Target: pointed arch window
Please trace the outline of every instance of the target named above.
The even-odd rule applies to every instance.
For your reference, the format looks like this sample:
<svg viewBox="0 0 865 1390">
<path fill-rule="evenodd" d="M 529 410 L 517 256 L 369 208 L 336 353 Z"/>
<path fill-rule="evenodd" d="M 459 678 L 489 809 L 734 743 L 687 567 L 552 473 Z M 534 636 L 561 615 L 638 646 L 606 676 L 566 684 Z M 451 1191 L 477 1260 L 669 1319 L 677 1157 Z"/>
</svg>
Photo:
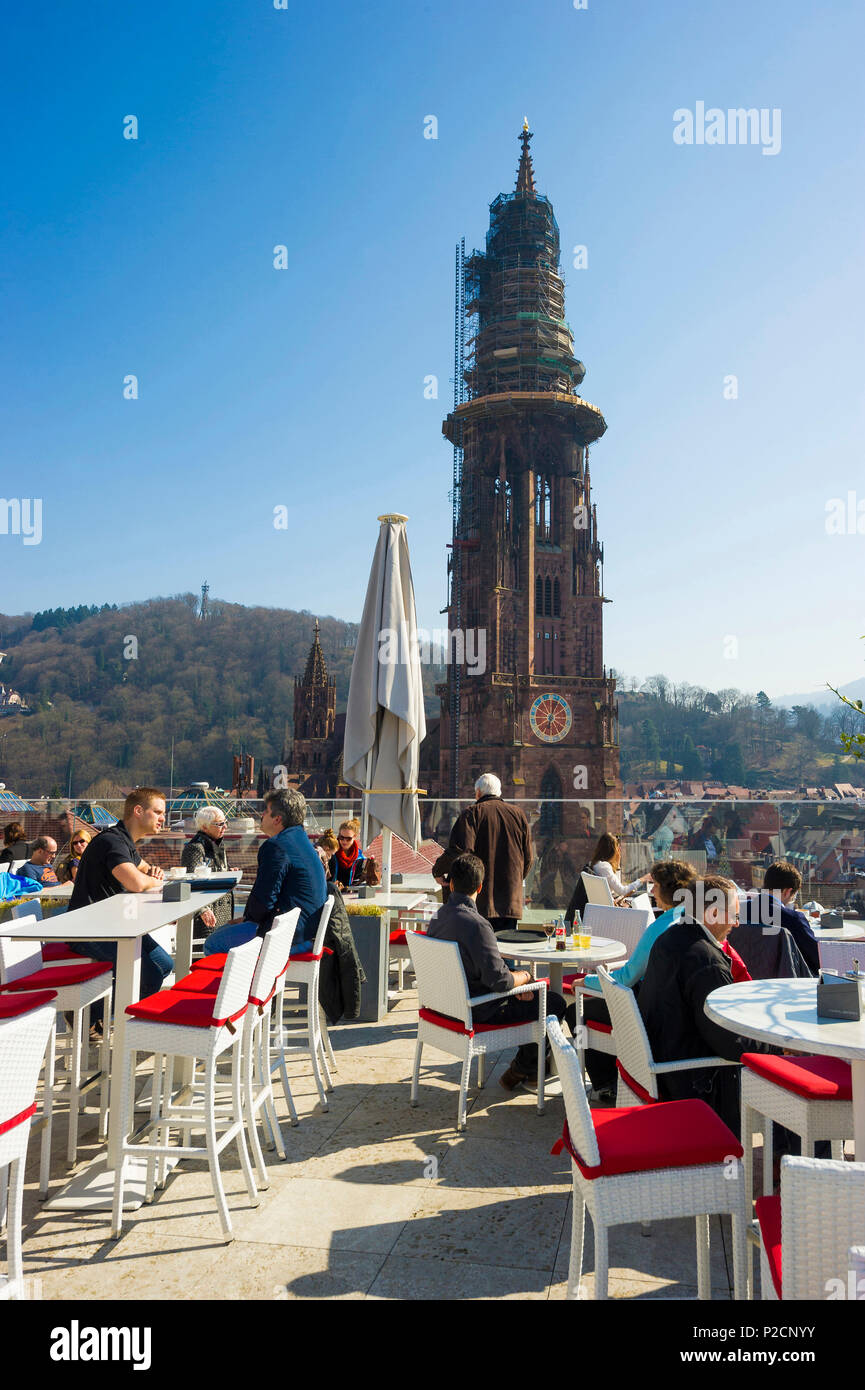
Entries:
<svg viewBox="0 0 865 1390">
<path fill-rule="evenodd" d="M 553 616 L 557 617 L 561 616 L 561 604 L 560 581 L 556 578 L 553 585 Z"/>
<path fill-rule="evenodd" d="M 543 586 L 541 576 L 537 574 L 535 586 L 535 613 L 539 615 L 543 615 Z"/>
<path fill-rule="evenodd" d="M 535 519 L 537 538 L 542 541 L 551 541 L 552 529 L 551 487 L 548 476 L 538 473 L 535 477 Z"/>
<path fill-rule="evenodd" d="M 544 616 L 552 616 L 552 586 L 549 576 L 544 581 Z"/>
<path fill-rule="evenodd" d="M 538 829 L 542 838 L 561 834 L 562 826 L 562 781 L 555 767 L 549 767 L 543 775 L 540 788 L 541 803 Z"/>
</svg>

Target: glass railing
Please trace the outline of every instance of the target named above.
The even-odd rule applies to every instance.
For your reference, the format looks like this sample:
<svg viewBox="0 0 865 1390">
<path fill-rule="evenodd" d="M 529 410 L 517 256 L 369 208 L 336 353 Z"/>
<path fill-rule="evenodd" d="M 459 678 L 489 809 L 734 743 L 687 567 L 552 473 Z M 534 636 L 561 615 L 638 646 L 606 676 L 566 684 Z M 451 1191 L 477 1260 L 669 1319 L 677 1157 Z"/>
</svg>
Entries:
<svg viewBox="0 0 865 1390">
<path fill-rule="evenodd" d="M 600 832 L 608 830 L 620 835 L 622 854 L 620 876 L 625 882 L 645 873 L 656 860 L 679 858 L 689 862 L 700 872 L 723 873 L 745 889 L 760 888 L 766 866 L 774 859 L 785 858 L 798 868 L 803 878 L 802 900 L 816 899 L 826 906 L 865 906 L 865 799 L 819 800 L 604 800 L 548 800 L 507 798 L 525 812 L 531 831 L 535 857 L 524 888 L 530 905 L 561 908 L 569 900 L 578 874 L 590 859 Z M 27 840 L 46 833 L 57 841 L 61 854 L 67 849 L 73 826 L 98 830 L 100 821 L 121 816 L 122 802 L 88 803 L 56 799 L 39 805 L 35 811 L 4 817 L 3 824 L 14 818 L 22 822 Z M 456 819 L 473 801 L 420 797 L 421 842 L 417 852 L 398 846 L 393 855 L 393 870 L 424 874 L 446 844 Z M 243 870 L 247 880 L 254 875 L 260 842 L 258 798 L 223 798 L 228 823 L 225 841 L 229 865 Z M 313 838 L 353 817 L 362 820 L 362 800 L 359 796 L 340 799 L 309 799 L 306 828 Z M 171 813 L 163 833 L 148 844 L 147 857 L 166 867 L 179 863 L 183 844 L 196 830 L 190 814 Z M 380 852 L 380 845 L 372 845 L 373 856 Z"/>
</svg>

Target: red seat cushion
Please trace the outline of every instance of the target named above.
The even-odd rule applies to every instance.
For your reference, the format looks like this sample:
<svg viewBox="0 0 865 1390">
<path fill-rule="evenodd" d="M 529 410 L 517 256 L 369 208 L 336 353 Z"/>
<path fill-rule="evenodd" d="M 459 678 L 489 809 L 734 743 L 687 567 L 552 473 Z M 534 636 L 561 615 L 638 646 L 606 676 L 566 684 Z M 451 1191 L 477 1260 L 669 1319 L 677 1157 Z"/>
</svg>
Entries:
<svg viewBox="0 0 865 1390">
<path fill-rule="evenodd" d="M 649 1093 L 642 1085 L 627 1072 L 617 1058 L 616 1063 L 618 1071 L 628 1088 L 645 1104 L 655 1104 L 659 1103 L 656 1098 Z"/>
<path fill-rule="evenodd" d="M 56 991 L 43 990 L 31 993 L 14 993 L 6 994 L 0 993 L 0 1020 L 21 1016 L 57 998 Z"/>
<path fill-rule="evenodd" d="M 56 989 L 81 984 L 103 975 L 111 975 L 112 968 L 110 964 L 98 962 L 92 962 L 66 966 L 56 966 L 41 969 L 3 986 L 4 990 L 17 992 L 36 989 Z"/>
<path fill-rule="evenodd" d="M 573 994 L 575 982 L 579 982 L 586 978 L 586 972 L 579 972 L 575 973 L 570 973 L 563 976 L 563 993 L 568 994 Z"/>
<path fill-rule="evenodd" d="M 587 1018 L 583 1020 L 587 1030 L 592 1030 L 607 1034 L 612 1034 L 612 1024 L 601 1020 Z"/>
<path fill-rule="evenodd" d="M 491 1032 L 507 1028 L 513 1028 L 525 1025 L 515 1021 L 503 1023 L 475 1023 L 473 1028 L 467 1028 L 461 1021 L 427 1008 L 420 1008 L 418 1012 L 419 1018 L 452 1032 L 465 1036 L 472 1037 L 477 1033 Z"/>
<path fill-rule="evenodd" d="M 785 1056 L 745 1053 L 741 1057 L 742 1065 L 755 1074 L 799 1096 L 810 1099 L 852 1101 L 851 1067 L 849 1063 L 839 1058 L 816 1056 Z"/>
<path fill-rule="evenodd" d="M 192 970 L 189 974 L 177 981 L 171 987 L 172 991 L 189 994 L 217 994 L 223 978 L 222 971 L 216 970 L 211 972 L 202 970 Z"/>
<path fill-rule="evenodd" d="M 780 1195 L 760 1197 L 755 1204 L 755 1213 L 759 1224 L 761 1237 L 775 1290 L 779 1300 L 782 1296 L 782 1253 L 781 1238 L 782 1224 Z"/>
<path fill-rule="evenodd" d="M 57 942 L 42 942 L 41 948 L 43 963 L 50 963 L 75 957 L 81 959 L 83 954 L 65 943 Z"/>
<path fill-rule="evenodd" d="M 392 945 L 406 945 L 406 929 L 389 932 L 389 943 Z"/>
<path fill-rule="evenodd" d="M 638 1172 L 724 1163 L 730 1157 L 740 1158 L 744 1150 L 734 1134 L 705 1102 L 694 1098 L 635 1107 L 593 1111 L 592 1115 L 601 1162 L 596 1166 L 588 1167 L 573 1147 L 566 1125 L 561 1141 L 554 1147 L 554 1153 L 566 1147 L 585 1178 L 591 1179 Z"/>
<path fill-rule="evenodd" d="M 223 969 L 228 958 L 228 952 L 224 953 L 215 953 L 211 955 L 206 955 L 193 962 L 192 961 L 191 970 L 204 970 L 211 971 Z"/>
<path fill-rule="evenodd" d="M 37 1109 L 35 1099 L 28 1108 L 4 1120 L 0 1121 L 0 1136 L 30 1119 Z"/>
<path fill-rule="evenodd" d="M 210 995 L 195 995 L 184 993 L 177 993 L 172 989 L 161 991 L 127 1007 L 126 1013 L 134 1018 L 150 1022 L 205 1029 L 214 1026 L 219 1027 L 228 1022 L 233 1022 L 242 1017 L 246 1010 L 246 1004 L 227 1018 L 214 1018 L 214 997 Z"/>
<path fill-rule="evenodd" d="M 333 952 L 331 948 L 324 947 L 320 954 L 314 954 L 312 951 L 292 954 L 289 960 L 289 968 L 293 962 L 302 962 L 307 963 L 317 961 L 322 959 L 323 955 L 332 955 Z"/>
</svg>

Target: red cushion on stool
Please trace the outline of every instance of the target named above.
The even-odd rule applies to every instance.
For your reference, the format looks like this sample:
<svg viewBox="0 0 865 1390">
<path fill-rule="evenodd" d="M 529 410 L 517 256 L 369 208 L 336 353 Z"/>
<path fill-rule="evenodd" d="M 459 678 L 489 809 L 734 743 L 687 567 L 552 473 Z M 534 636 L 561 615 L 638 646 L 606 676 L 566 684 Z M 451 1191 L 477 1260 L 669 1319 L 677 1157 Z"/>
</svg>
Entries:
<svg viewBox="0 0 865 1390">
<path fill-rule="evenodd" d="M 608 1034 L 612 1034 L 612 1024 L 601 1020 L 588 1018 L 583 1020 L 586 1029 Z"/>
<path fill-rule="evenodd" d="M 574 994 L 574 983 L 586 979 L 586 972 L 569 973 L 563 976 L 563 994 Z"/>
<path fill-rule="evenodd" d="M 323 955 L 332 955 L 333 952 L 331 948 L 324 947 L 322 953 L 316 954 L 310 951 L 301 953 L 296 953 L 291 955 L 289 961 L 289 966 L 295 962 L 302 962 L 307 963 L 316 961 L 322 959 Z"/>
<path fill-rule="evenodd" d="M 234 1022 L 246 1012 L 246 1004 L 226 1019 L 213 1017 L 215 999 L 208 995 L 199 996 L 176 992 L 171 989 L 161 991 L 127 1007 L 125 1011 L 127 1015 L 140 1020 L 177 1026 L 204 1028 L 223 1025 L 227 1021 Z"/>
<path fill-rule="evenodd" d="M 5 1019 L 21 1016 L 57 998 L 56 991 L 43 990 L 31 993 L 5 994 L 0 993 L 0 1019 Z"/>
<path fill-rule="evenodd" d="M 23 991 L 37 989 L 53 989 L 80 984 L 96 978 L 104 974 L 110 975 L 112 968 L 110 964 L 97 962 L 66 966 L 57 966 L 40 969 L 3 986 L 4 991 Z"/>
<path fill-rule="evenodd" d="M 571 1153 L 583 1176 L 589 1179 L 620 1174 L 723 1163 L 729 1157 L 742 1157 L 743 1149 L 733 1133 L 704 1101 L 687 1099 L 635 1107 L 593 1111 L 592 1115 L 601 1162 L 598 1166 L 588 1167 L 577 1153 Z"/>
<path fill-rule="evenodd" d="M 224 953 L 215 953 L 211 955 L 206 955 L 193 962 L 192 961 L 191 970 L 204 970 L 211 971 L 223 969 L 228 958 L 228 952 Z"/>
<path fill-rule="evenodd" d="M 392 945 L 406 945 L 406 929 L 392 931 L 389 936 L 389 943 Z"/>
<path fill-rule="evenodd" d="M 852 1101 L 851 1067 L 849 1063 L 839 1058 L 816 1056 L 784 1056 L 744 1053 L 741 1058 L 742 1065 L 755 1074 L 793 1093 L 808 1099 Z"/>
<path fill-rule="evenodd" d="M 223 976 L 222 971 L 217 970 L 210 972 L 202 970 L 194 970 L 170 987 L 173 992 L 202 995 L 201 994 L 217 995 Z"/>
<path fill-rule="evenodd" d="M 85 954 L 64 943 L 58 942 L 42 942 L 41 948 L 43 963 L 51 963 L 55 961 L 66 960 L 73 956 L 80 958 Z"/>
<path fill-rule="evenodd" d="M 761 1237 L 775 1290 L 779 1299 L 782 1297 L 782 1254 L 781 1235 L 782 1231 L 781 1200 L 779 1195 L 761 1197 L 755 1204 L 755 1213 L 759 1224 Z"/>
</svg>

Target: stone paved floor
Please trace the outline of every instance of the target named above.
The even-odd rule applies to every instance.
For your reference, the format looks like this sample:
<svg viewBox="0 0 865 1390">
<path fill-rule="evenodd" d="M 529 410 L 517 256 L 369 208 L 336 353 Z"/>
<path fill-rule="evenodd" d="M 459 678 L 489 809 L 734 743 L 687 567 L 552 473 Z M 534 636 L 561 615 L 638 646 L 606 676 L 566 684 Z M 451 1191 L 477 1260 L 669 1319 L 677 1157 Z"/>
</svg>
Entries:
<svg viewBox="0 0 865 1390">
<path fill-rule="evenodd" d="M 568 1158 L 549 1154 L 562 1129 L 563 1101 L 554 1095 L 540 1117 L 532 1093 L 507 1094 L 497 1083 L 509 1057 L 499 1056 L 483 1091 L 472 1087 L 467 1130 L 460 1136 L 454 1131 L 460 1064 L 426 1048 L 419 1108 L 409 1107 L 409 1080 L 415 1033 L 416 995 L 407 992 L 381 1025 L 351 1025 L 330 1030 L 339 1067 L 328 1113 L 321 1110 L 308 1067 L 300 1060 L 290 1066 L 300 1125 L 283 1125 L 288 1160 L 269 1162 L 270 1183 L 257 1209 L 250 1208 L 233 1147 L 222 1158 L 236 1238 L 229 1246 L 222 1242 L 206 1164 L 190 1160 L 179 1165 L 153 1203 L 127 1215 L 121 1240 L 109 1240 L 108 1214 L 50 1213 L 37 1201 L 35 1162 L 30 1165 L 24 1215 L 25 1272 L 43 1299 L 467 1299 L 564 1299 L 570 1234 L 570 1175 Z M 697 1296 L 693 1221 L 655 1223 L 647 1237 L 638 1226 L 619 1227 L 610 1235 L 610 1297 L 617 1299 L 691 1299 Z M 712 1219 L 712 1297 L 730 1299 L 729 1231 Z M 55 1135 L 54 1190 L 66 1172 L 61 1156 L 66 1124 L 62 1119 Z M 88 1116 L 81 1157 L 96 1154 L 94 1117 Z M 593 1267 L 591 1225 L 588 1221 L 584 1269 Z M 277 1107 L 281 1120 L 286 1110 L 278 1094 Z M 590 1273 L 583 1289 L 593 1291 Z"/>
</svg>

